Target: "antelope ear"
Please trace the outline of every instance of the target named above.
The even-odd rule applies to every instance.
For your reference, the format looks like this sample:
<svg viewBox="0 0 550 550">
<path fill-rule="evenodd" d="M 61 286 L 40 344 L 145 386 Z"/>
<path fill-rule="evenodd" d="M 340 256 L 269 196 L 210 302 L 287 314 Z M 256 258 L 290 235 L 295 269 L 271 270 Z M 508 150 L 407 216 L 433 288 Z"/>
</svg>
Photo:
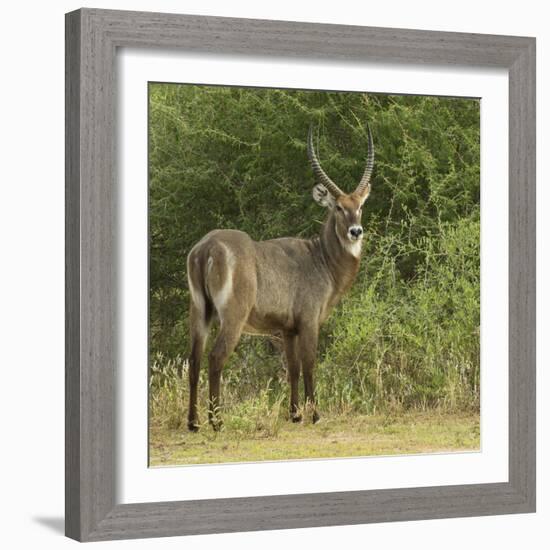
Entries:
<svg viewBox="0 0 550 550">
<path fill-rule="evenodd" d="M 312 194 L 314 199 L 316 203 L 323 207 L 328 207 L 332 208 L 335 204 L 335 200 L 328 190 L 323 184 L 318 184 L 313 187 Z"/>
</svg>

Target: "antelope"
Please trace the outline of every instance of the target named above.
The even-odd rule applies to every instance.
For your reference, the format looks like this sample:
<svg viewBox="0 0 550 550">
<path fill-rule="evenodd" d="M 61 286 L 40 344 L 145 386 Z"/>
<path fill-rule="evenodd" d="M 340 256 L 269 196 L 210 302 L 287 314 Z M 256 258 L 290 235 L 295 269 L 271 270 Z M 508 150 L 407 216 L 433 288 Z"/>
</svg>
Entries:
<svg viewBox="0 0 550 550">
<path fill-rule="evenodd" d="M 294 423 L 303 420 L 299 410 L 299 376 L 303 374 L 305 402 L 312 414 L 313 423 L 319 420 L 315 399 L 313 374 L 317 350 L 319 329 L 333 308 L 351 286 L 359 270 L 363 233 L 361 222 L 362 208 L 371 190 L 370 182 L 374 163 L 374 149 L 371 131 L 368 125 L 368 145 L 366 167 L 357 188 L 350 194 L 345 193 L 330 179 L 321 166 L 313 146 L 313 128 L 308 129 L 307 152 L 314 176 L 313 198 L 319 205 L 329 210 L 319 235 L 311 239 L 287 237 L 255 242 L 247 233 L 236 230 L 212 230 L 191 249 L 187 259 L 187 272 L 190 295 L 190 327 L 189 390 L 188 430 L 198 431 L 197 390 L 201 360 L 213 318 L 219 320 L 219 331 L 208 358 L 209 397 L 208 416 L 214 431 L 222 426 L 220 415 L 220 381 L 222 368 L 243 334 L 278 335 L 282 337 L 290 385 L 290 418 Z"/>
</svg>

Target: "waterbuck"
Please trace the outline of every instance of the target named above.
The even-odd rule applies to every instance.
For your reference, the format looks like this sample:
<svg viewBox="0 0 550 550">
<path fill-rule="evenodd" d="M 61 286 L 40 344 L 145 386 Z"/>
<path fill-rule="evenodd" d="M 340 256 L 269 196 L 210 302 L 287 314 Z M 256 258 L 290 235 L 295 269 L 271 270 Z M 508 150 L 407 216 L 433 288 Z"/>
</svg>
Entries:
<svg viewBox="0 0 550 550">
<path fill-rule="evenodd" d="M 190 294 L 190 331 L 191 353 L 189 363 L 190 397 L 188 419 L 188 430 L 198 431 L 197 392 L 201 359 L 212 320 L 217 318 L 221 326 L 209 356 L 209 420 L 214 429 L 220 428 L 220 380 L 222 368 L 243 333 L 282 336 L 290 384 L 290 417 L 295 423 L 300 421 L 298 389 L 300 369 L 304 379 L 305 401 L 313 410 L 313 423 L 320 419 L 315 407 L 313 374 L 320 326 L 351 285 L 359 269 L 363 230 L 361 223 L 362 207 L 370 192 L 370 182 L 374 161 L 374 150 L 369 127 L 366 168 L 357 188 L 350 194 L 344 193 L 324 172 L 314 150 L 312 127 L 308 134 L 307 151 L 315 179 L 313 198 L 320 205 L 328 209 L 328 215 L 319 235 L 309 240 L 298 238 L 280 238 L 258 242 L 240 230 L 213 230 L 192 248 L 187 259 L 187 271 Z"/>
</svg>

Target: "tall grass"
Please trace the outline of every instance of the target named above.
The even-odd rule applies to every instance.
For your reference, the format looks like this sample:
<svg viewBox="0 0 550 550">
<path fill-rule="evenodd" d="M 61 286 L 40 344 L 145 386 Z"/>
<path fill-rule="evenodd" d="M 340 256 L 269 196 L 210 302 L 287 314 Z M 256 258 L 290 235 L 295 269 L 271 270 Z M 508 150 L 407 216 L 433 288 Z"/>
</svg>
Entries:
<svg viewBox="0 0 550 550">
<path fill-rule="evenodd" d="M 241 388 L 232 384 L 228 385 L 224 394 L 224 426 L 230 430 L 235 437 L 275 437 L 279 430 L 281 421 L 285 419 L 284 406 L 285 396 L 280 387 L 275 392 L 269 379 L 266 386 L 257 392 L 243 397 Z M 187 375 L 188 361 L 178 357 L 172 360 L 166 360 L 160 354 L 152 365 L 150 381 L 150 412 L 152 424 L 170 429 L 182 429 L 186 424 L 188 401 Z M 202 423 L 207 424 L 207 377 L 203 374 L 200 389 L 199 402 L 203 405 Z"/>
</svg>

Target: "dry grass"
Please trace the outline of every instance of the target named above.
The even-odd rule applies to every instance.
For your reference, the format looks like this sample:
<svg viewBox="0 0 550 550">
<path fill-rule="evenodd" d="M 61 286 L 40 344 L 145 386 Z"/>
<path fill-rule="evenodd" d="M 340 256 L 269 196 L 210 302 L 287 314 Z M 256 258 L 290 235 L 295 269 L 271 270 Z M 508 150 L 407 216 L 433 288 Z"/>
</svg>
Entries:
<svg viewBox="0 0 550 550">
<path fill-rule="evenodd" d="M 384 455 L 477 451 L 480 447 L 479 413 L 462 413 L 452 414 L 433 411 L 428 412 L 410 412 L 398 415 L 348 416 L 326 416 L 316 426 L 310 423 L 294 424 L 281 420 L 277 422 L 277 429 L 245 428 L 229 419 L 222 431 L 216 434 L 207 426 L 203 426 L 199 433 L 191 433 L 181 428 L 171 429 L 159 424 L 150 427 L 150 466 L 162 466 L 234 462 L 244 462 Z"/>
</svg>

